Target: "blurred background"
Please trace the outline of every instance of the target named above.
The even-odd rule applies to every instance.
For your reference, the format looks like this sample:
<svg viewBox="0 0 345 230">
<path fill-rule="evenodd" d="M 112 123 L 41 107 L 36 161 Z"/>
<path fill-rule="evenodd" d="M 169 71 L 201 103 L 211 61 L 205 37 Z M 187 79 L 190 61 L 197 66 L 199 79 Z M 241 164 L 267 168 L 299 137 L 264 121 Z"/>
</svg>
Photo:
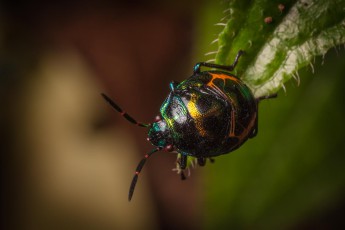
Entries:
<svg viewBox="0 0 345 230">
<path fill-rule="evenodd" d="M 152 0 L 116 1 L 89 1 L 80 1 L 47 3 L 43 1 L 30 1 L 24 2 L 0 1 L 0 124 L 2 167 L 2 200 L 4 229 L 235 229 L 335 229 L 345 227 L 345 145 L 343 137 L 345 111 L 344 102 L 345 83 L 344 46 L 314 61 L 315 73 L 309 68 L 300 71 L 301 85 L 292 80 L 286 84 L 286 92 L 280 91 L 277 99 L 261 102 L 260 107 L 260 133 L 234 153 L 216 158 L 216 163 L 194 169 L 190 177 L 185 182 L 171 169 L 175 167 L 176 155 L 162 152 L 150 158 L 141 175 L 132 202 L 127 201 L 128 189 L 137 163 L 152 147 L 146 140 L 147 130 L 132 126 L 110 108 L 99 95 L 104 91 L 139 121 L 150 122 L 158 114 L 160 106 L 169 91 L 168 83 L 172 80 L 180 81 L 191 75 L 195 62 L 209 60 L 204 54 L 217 49 L 217 44 L 211 44 L 221 29 L 214 26 L 222 17 L 227 4 L 222 1 L 156 1 Z"/>
</svg>

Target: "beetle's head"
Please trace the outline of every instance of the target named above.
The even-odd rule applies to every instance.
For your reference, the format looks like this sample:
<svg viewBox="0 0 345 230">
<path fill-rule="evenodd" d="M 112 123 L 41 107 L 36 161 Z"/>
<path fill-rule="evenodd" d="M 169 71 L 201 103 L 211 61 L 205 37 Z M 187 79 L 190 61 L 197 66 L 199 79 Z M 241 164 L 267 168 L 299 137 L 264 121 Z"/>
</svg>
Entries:
<svg viewBox="0 0 345 230">
<path fill-rule="evenodd" d="M 163 118 L 162 120 L 160 116 L 155 117 L 155 122 L 151 124 L 150 129 L 148 133 L 148 137 L 147 140 L 151 142 L 154 146 L 160 147 L 167 151 L 172 151 L 173 149 L 172 141 L 169 128 L 165 120 Z"/>
</svg>

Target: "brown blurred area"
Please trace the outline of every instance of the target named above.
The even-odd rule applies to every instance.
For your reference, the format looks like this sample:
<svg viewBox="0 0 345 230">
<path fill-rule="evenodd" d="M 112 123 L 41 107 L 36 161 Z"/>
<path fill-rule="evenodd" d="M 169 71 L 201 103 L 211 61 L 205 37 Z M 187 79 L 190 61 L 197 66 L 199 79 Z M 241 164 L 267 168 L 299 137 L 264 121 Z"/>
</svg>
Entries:
<svg viewBox="0 0 345 230">
<path fill-rule="evenodd" d="M 100 93 L 105 92 L 137 119 L 144 122 L 152 121 L 169 90 L 168 85 L 171 80 L 181 81 L 191 73 L 191 53 L 193 46 L 194 19 L 199 2 L 148 1 L 62 1 L 56 2 L 32 1 L 24 2 L 1 1 L 0 33 L 1 114 L 2 166 L 4 178 L 3 186 L 4 220 L 5 229 L 199 229 L 202 205 L 197 172 L 193 172 L 193 176 L 182 182 L 171 169 L 175 166 L 176 155 L 163 152 L 152 157 L 143 170 L 132 201 L 127 201 L 128 188 L 136 166 L 142 156 L 153 147 L 146 141 L 147 130 L 133 126 L 112 110 L 101 98 Z"/>
</svg>

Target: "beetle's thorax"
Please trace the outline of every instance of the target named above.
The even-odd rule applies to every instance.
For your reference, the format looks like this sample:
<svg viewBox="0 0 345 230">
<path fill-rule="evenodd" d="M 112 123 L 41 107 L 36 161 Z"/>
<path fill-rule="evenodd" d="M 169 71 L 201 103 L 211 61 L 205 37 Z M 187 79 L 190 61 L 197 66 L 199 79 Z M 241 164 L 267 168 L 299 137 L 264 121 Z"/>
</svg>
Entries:
<svg viewBox="0 0 345 230">
<path fill-rule="evenodd" d="M 148 140 L 155 146 L 164 148 L 165 147 L 169 145 L 172 145 L 172 141 L 170 133 L 170 131 L 165 120 L 163 119 L 152 123 L 152 124 L 148 133 Z"/>
</svg>

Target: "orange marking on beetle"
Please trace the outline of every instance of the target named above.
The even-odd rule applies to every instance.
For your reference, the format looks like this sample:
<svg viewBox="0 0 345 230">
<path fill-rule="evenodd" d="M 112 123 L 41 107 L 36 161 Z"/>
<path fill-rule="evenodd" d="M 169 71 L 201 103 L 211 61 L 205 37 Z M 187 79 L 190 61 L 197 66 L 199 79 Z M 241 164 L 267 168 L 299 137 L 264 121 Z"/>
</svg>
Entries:
<svg viewBox="0 0 345 230">
<path fill-rule="evenodd" d="M 235 83 L 240 83 L 240 81 L 237 77 L 225 74 L 213 73 L 211 73 L 212 78 L 210 82 L 212 82 L 217 79 L 222 79 L 224 82 L 225 85 L 225 80 L 231 80 L 237 82 Z M 210 84 L 209 82 L 208 84 Z"/>
<path fill-rule="evenodd" d="M 214 84 L 215 79 L 220 79 L 224 81 L 224 86 L 226 82 L 226 80 L 230 80 L 238 84 L 242 85 L 243 83 L 237 77 L 229 75 L 216 73 L 210 73 L 212 77 L 212 79 L 206 84 L 209 86 L 213 88 L 218 92 L 226 99 L 230 101 L 232 107 L 231 116 L 231 128 L 229 132 L 229 137 L 235 137 L 239 139 L 239 140 L 243 140 L 249 133 L 253 129 L 255 122 L 256 118 L 251 120 L 252 121 L 248 124 L 248 128 L 243 131 L 240 135 L 236 136 L 235 132 L 236 124 L 236 119 L 235 114 L 236 112 L 234 106 L 233 106 L 235 102 L 222 91 L 218 86 Z"/>
<path fill-rule="evenodd" d="M 241 81 L 236 77 L 224 74 L 212 73 L 211 72 L 212 79 L 207 83 L 207 87 L 208 86 L 216 90 L 223 98 L 227 100 L 232 100 L 215 84 L 214 85 L 214 81 L 217 79 L 219 79 L 223 80 L 225 86 L 226 82 L 226 80 L 230 80 L 236 82 L 237 84 L 241 84 Z M 231 101 L 232 103 L 234 102 L 232 101 Z"/>
<path fill-rule="evenodd" d="M 229 137 L 236 137 L 235 133 L 236 123 L 235 111 L 234 102 L 235 104 L 234 100 L 226 95 L 218 86 L 214 84 L 215 79 L 219 79 L 223 80 L 225 86 L 226 82 L 226 80 L 230 80 L 233 81 L 238 84 L 241 84 L 241 81 L 237 78 L 233 76 L 224 74 L 212 73 L 211 72 L 212 79 L 206 84 L 216 90 L 224 99 L 230 101 L 230 105 L 232 108 L 230 116 L 231 128 L 230 127 Z"/>
<path fill-rule="evenodd" d="M 229 137 L 236 137 L 235 133 L 236 123 L 235 106 L 235 101 L 231 98 L 226 95 L 218 86 L 214 84 L 214 80 L 219 79 L 223 80 L 224 81 L 224 85 L 226 84 L 226 80 L 230 80 L 233 81 L 238 84 L 241 84 L 241 81 L 237 78 L 233 76 L 224 74 L 215 74 L 213 73 L 211 74 L 212 78 L 208 84 L 207 85 L 211 87 L 217 91 L 223 98 L 229 101 L 230 101 L 230 105 L 232 108 L 230 116 L 231 128 L 229 133 Z"/>
</svg>

